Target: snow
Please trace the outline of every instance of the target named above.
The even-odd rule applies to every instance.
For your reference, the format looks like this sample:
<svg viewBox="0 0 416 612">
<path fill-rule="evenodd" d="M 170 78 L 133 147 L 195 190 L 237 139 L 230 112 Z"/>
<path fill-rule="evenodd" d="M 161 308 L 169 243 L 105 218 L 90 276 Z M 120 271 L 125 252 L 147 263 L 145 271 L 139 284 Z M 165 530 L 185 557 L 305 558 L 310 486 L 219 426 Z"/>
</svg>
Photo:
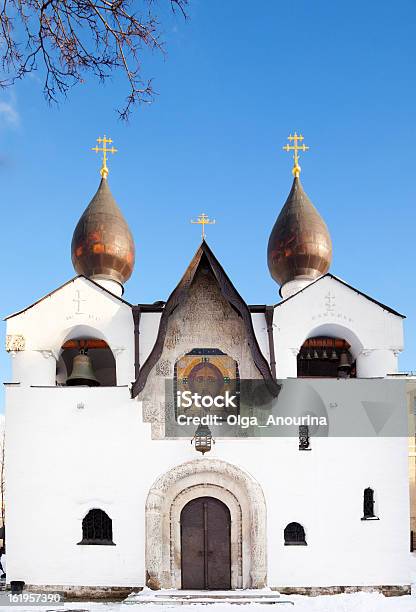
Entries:
<svg viewBox="0 0 416 612">
<path fill-rule="evenodd" d="M 293 610 L 295 612 L 416 612 L 416 596 L 393 597 L 387 598 L 378 593 L 361 593 L 314 597 L 294 596 L 281 596 L 281 600 L 293 602 L 294 606 L 289 603 L 276 604 L 275 611 Z M 162 605 L 152 604 L 94 603 L 82 602 L 68 603 L 56 607 L 48 606 L 9 607 L 8 610 L 17 609 L 21 612 L 44 612 L 48 611 L 62 612 L 66 611 L 101 612 L 140 612 L 172 612 L 173 608 L 180 612 L 200 612 L 203 608 L 204 612 L 236 612 L 236 605 L 228 602 L 212 604 L 207 608 L 206 604 L 182 605 L 166 604 Z M 244 612 L 267 612 L 262 604 L 247 604 L 244 608 Z"/>
</svg>

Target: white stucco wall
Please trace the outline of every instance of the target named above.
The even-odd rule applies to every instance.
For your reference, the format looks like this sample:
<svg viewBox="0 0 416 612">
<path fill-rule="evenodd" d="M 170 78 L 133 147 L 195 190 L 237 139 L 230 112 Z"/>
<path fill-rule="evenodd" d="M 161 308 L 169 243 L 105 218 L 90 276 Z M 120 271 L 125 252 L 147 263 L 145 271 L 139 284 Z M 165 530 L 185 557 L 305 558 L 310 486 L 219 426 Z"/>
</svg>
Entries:
<svg viewBox="0 0 416 612">
<path fill-rule="evenodd" d="M 140 364 L 143 365 L 148 357 L 156 341 L 158 332 L 161 313 L 150 313 L 144 312 L 141 314 L 140 327 Z"/>
<path fill-rule="evenodd" d="M 267 331 L 267 325 L 264 313 L 252 313 L 251 317 L 256 338 L 262 353 L 265 357 L 269 364 L 270 362 L 270 352 Z"/>
<path fill-rule="evenodd" d="M 25 350 L 12 352 L 12 380 L 23 385 L 55 385 L 56 364 L 64 341 L 76 338 L 96 338 L 105 340 L 113 352 L 116 361 L 117 385 L 129 385 L 134 379 L 134 342 L 132 310 L 129 306 L 83 277 L 78 277 L 34 306 L 7 320 L 7 334 L 13 336 L 24 336 Z"/>
<path fill-rule="evenodd" d="M 142 422 L 140 404 L 130 398 L 127 388 L 36 388 L 13 386 L 7 388 L 7 536 L 8 580 L 22 580 L 30 584 L 105 585 L 144 585 L 145 520 L 144 511 L 147 494 L 156 478 L 173 467 L 198 456 L 189 440 L 151 441 L 150 426 Z M 297 438 L 217 440 L 209 456 L 227 461 L 247 471 L 260 483 L 266 499 L 268 540 L 268 585 L 273 586 L 301 586 L 399 584 L 408 584 L 409 516 L 407 438 L 313 438 L 311 452 L 299 452 Z M 114 546 L 80 546 L 82 517 L 93 507 L 102 508 L 112 517 Z M 283 544 L 283 528 L 292 520 L 302 523 L 306 532 L 308 547 L 288 547 Z M 379 521 L 361 521 L 363 488 L 374 487 Z M 352 380 L 347 385 L 360 383 Z"/>
<path fill-rule="evenodd" d="M 357 377 L 384 377 L 389 373 L 397 372 L 397 360 L 399 352 L 403 349 L 403 322 L 402 318 L 386 310 L 332 277 L 325 276 L 292 297 L 276 306 L 274 317 L 274 339 L 278 378 L 297 377 L 297 355 L 301 346 L 307 338 L 320 335 L 343 338 L 350 343 L 353 356 L 357 359 Z"/>
<path fill-rule="evenodd" d="M 151 440 L 151 424 L 143 422 L 140 402 L 130 399 L 128 384 L 134 379 L 134 348 L 133 317 L 129 306 L 80 277 L 27 311 L 8 320 L 8 334 L 25 336 L 25 350 L 13 352 L 13 384 L 6 389 L 7 537 L 8 580 L 24 580 L 27 584 L 52 585 L 142 586 L 145 582 L 145 501 L 154 480 L 173 467 L 198 456 L 189 440 Z M 260 483 L 266 499 L 267 521 L 268 585 L 273 586 L 299 586 L 409 584 L 409 527 L 408 456 L 406 438 L 314 438 L 311 452 L 299 452 L 297 438 L 218 440 L 208 456 L 226 461 L 250 473 Z M 402 347 L 402 320 L 328 277 L 275 308 L 274 335 L 279 379 L 296 375 L 296 352 L 309 335 L 335 332 L 348 340 L 358 357 L 368 350 L 375 362 L 368 375 L 381 376 L 395 366 L 395 352 Z M 115 354 L 118 388 L 54 387 L 55 360 L 64 341 L 80 335 L 104 338 Z M 94 506 L 103 509 L 112 517 L 114 546 L 80 546 L 82 517 Z M 156 339 L 160 313 L 143 313 L 140 328 L 140 360 L 143 365 Z M 284 547 L 283 528 L 291 521 L 302 522 L 306 532 L 308 547 Z M 363 488 L 374 487 L 380 521 L 361 521 Z M 268 357 L 267 330 L 263 314 L 253 314 L 253 323 L 263 354 Z M 351 386 L 360 382 L 352 380 L 341 383 Z M 327 294 L 333 295 L 327 308 Z"/>
</svg>

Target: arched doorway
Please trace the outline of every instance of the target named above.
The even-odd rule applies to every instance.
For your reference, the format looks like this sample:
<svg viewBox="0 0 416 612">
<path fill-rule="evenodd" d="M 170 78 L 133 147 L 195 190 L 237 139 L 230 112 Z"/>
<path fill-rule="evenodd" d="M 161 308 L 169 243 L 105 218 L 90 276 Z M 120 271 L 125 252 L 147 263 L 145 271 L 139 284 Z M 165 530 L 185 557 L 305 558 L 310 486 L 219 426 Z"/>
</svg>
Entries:
<svg viewBox="0 0 416 612">
<path fill-rule="evenodd" d="M 199 589 L 222 590 L 231 588 L 231 520 L 229 508 L 221 501 L 213 497 L 199 497 L 187 503 L 182 510 L 180 519 L 181 529 L 181 561 L 182 589 Z"/>
<path fill-rule="evenodd" d="M 155 481 L 150 489 L 146 502 L 146 585 L 153 589 L 170 588 L 180 589 L 182 585 L 181 534 L 181 514 L 184 507 L 193 500 L 203 497 L 212 497 L 223 502 L 231 515 L 231 588 L 264 588 L 267 583 L 266 506 L 263 492 L 258 482 L 248 473 L 234 465 L 217 459 L 202 458 L 178 465 L 163 474 Z"/>
</svg>

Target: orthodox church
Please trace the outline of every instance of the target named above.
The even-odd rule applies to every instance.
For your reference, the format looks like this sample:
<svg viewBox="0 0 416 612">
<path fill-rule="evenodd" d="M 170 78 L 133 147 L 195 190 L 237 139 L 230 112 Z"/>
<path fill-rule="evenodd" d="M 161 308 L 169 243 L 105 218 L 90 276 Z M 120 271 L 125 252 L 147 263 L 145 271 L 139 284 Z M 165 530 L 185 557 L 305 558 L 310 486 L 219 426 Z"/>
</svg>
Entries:
<svg viewBox="0 0 416 612">
<path fill-rule="evenodd" d="M 8 583 L 45 590 L 170 588 L 175 589 L 276 589 L 286 593 L 351 590 L 372 587 L 391 593 L 408 593 L 410 588 L 409 557 L 410 515 L 407 437 L 372 435 L 371 420 L 360 408 L 395 397 L 389 375 L 397 373 L 398 355 L 403 347 L 403 315 L 329 272 L 333 248 L 327 225 L 305 192 L 300 179 L 299 152 L 308 149 L 296 132 L 285 147 L 294 156 L 293 181 L 289 195 L 273 226 L 276 212 L 270 211 L 271 232 L 267 250 L 268 270 L 280 289 L 281 300 L 271 305 L 247 304 L 204 239 L 168 300 L 134 305 L 123 299 L 123 287 L 135 269 L 134 238 L 109 188 L 107 158 L 109 138 L 98 139 L 97 150 L 103 151 L 101 183 L 73 232 L 71 254 L 76 276 L 23 310 L 8 316 L 6 348 L 12 358 L 12 381 L 6 384 L 6 518 Z M 342 421 L 356 414 L 363 424 L 362 435 L 335 435 L 317 435 L 308 424 L 295 425 L 295 435 L 256 435 L 250 429 L 241 435 L 219 434 L 222 421 L 241 422 L 244 381 L 254 381 L 278 402 L 295 403 L 299 414 L 307 410 Z M 210 392 L 231 402 L 218 402 L 219 425 L 202 421 L 209 411 L 196 401 Z M 186 435 L 173 435 L 171 425 L 184 417 L 189 426 Z M 178 398 L 192 398 L 185 409 Z M 203 229 L 208 220 L 204 214 L 199 219 Z M 404 419 L 407 408 L 398 401 Z"/>
</svg>

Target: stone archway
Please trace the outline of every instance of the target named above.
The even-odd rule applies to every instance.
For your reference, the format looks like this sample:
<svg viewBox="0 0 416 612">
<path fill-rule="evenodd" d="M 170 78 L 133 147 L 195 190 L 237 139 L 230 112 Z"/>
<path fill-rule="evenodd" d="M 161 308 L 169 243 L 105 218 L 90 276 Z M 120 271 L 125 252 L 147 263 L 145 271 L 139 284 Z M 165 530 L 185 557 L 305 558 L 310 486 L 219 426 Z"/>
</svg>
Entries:
<svg viewBox="0 0 416 612">
<path fill-rule="evenodd" d="M 213 496 L 225 502 L 231 512 L 232 526 L 231 540 L 232 558 L 232 588 L 262 588 L 266 586 L 267 578 L 266 521 L 266 507 L 263 492 L 258 482 L 248 473 L 229 463 L 216 459 L 203 458 L 184 463 L 173 468 L 158 478 L 150 489 L 146 503 L 146 584 L 153 589 L 168 588 L 181 588 L 181 565 L 178 521 L 182 507 L 191 499 L 204 495 Z"/>
</svg>

